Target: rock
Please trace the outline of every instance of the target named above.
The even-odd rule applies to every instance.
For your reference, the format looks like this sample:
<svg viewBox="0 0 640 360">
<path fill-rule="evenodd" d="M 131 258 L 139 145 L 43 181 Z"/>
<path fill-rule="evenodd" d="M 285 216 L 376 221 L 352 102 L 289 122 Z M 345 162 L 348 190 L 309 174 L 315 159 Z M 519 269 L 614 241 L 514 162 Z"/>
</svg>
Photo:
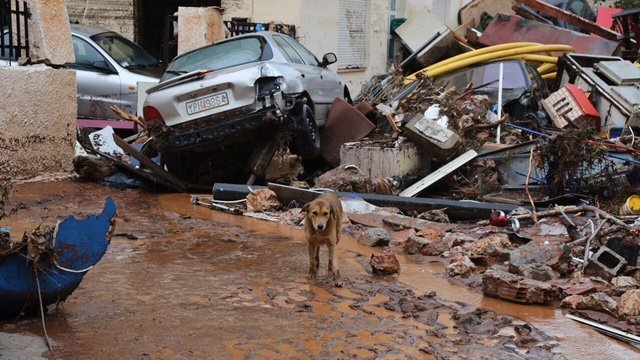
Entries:
<svg viewBox="0 0 640 360">
<path fill-rule="evenodd" d="M 426 244 L 427 240 L 421 237 L 415 236 L 410 236 L 404 243 L 403 247 L 405 252 L 405 253 L 413 255 L 414 254 L 420 253 L 422 249 Z"/>
<path fill-rule="evenodd" d="M 450 220 L 448 216 L 445 211 L 441 210 L 431 210 L 426 212 L 425 212 L 418 215 L 417 218 L 435 222 L 444 223 L 450 223 Z"/>
<path fill-rule="evenodd" d="M 347 168 L 348 165 L 341 165 L 329 171 L 317 178 L 316 187 L 321 188 L 328 188 L 336 191 L 362 193 L 373 193 L 375 188 L 369 176 L 362 173 L 356 168 Z"/>
<path fill-rule="evenodd" d="M 584 246 L 574 246 L 570 251 L 570 256 L 575 257 L 579 259 L 583 259 L 585 250 Z"/>
<path fill-rule="evenodd" d="M 359 242 L 364 245 L 372 247 L 377 246 L 387 246 L 390 242 L 391 238 L 389 234 L 386 229 L 380 228 L 371 228 L 362 233 L 359 239 Z"/>
<path fill-rule="evenodd" d="M 272 190 L 266 189 L 259 189 L 251 192 L 246 198 L 247 202 L 247 212 L 257 212 L 274 211 L 281 207 L 276 194 Z"/>
<path fill-rule="evenodd" d="M 616 277 L 612 279 L 611 284 L 615 287 L 616 291 L 623 292 L 624 292 L 638 288 L 639 284 L 638 284 L 637 280 L 632 277 L 628 276 L 619 276 L 621 277 Z"/>
<path fill-rule="evenodd" d="M 556 298 L 557 294 L 553 287 L 549 284 L 520 276 L 507 272 L 490 269 L 485 272 L 482 278 L 483 294 L 522 303 L 541 304 L 548 304 Z"/>
<path fill-rule="evenodd" d="M 428 240 L 433 241 L 440 241 L 442 240 L 444 236 L 444 232 L 441 228 L 434 226 L 432 227 L 426 227 L 420 230 L 417 235 L 423 237 Z"/>
<path fill-rule="evenodd" d="M 436 240 L 429 240 L 427 239 L 424 246 L 422 247 L 421 252 L 423 255 L 432 256 L 439 256 L 450 249 L 449 243 L 442 239 Z"/>
<path fill-rule="evenodd" d="M 569 271 L 570 260 L 569 251 L 563 250 L 562 246 L 558 244 L 548 244 L 531 242 L 512 251 L 509 258 L 509 271 L 516 274 L 522 274 L 526 265 L 533 264 L 544 264 L 550 267 L 561 275 L 566 275 Z"/>
<path fill-rule="evenodd" d="M 447 265 L 446 270 L 448 276 L 453 277 L 459 276 L 466 277 L 473 272 L 476 268 L 475 264 L 465 255 L 456 255 L 451 258 L 449 265 Z"/>
<path fill-rule="evenodd" d="M 558 275 L 554 272 L 552 268 L 544 264 L 526 264 L 522 270 L 522 274 L 524 277 L 539 281 L 543 281 L 544 282 L 549 281 L 553 279 L 557 279 Z"/>
<path fill-rule="evenodd" d="M 494 233 L 473 242 L 463 245 L 463 250 L 465 253 L 474 263 L 485 266 L 491 266 L 491 265 L 508 261 L 510 252 L 509 248 L 511 244 L 507 235 L 506 234 Z"/>
<path fill-rule="evenodd" d="M 626 292 L 621 296 L 620 303 L 618 307 L 618 315 L 619 317 L 628 321 L 631 320 L 635 320 L 640 314 L 640 289 L 634 289 Z"/>
<path fill-rule="evenodd" d="M 577 310 L 590 310 L 609 313 L 613 315 L 617 314 L 618 303 L 613 299 L 604 293 L 600 292 L 584 296 L 580 295 L 572 295 L 564 299 L 561 303 L 561 307 Z"/>
<path fill-rule="evenodd" d="M 374 274 L 385 275 L 391 275 L 400 272 L 400 264 L 392 250 L 386 250 L 385 252 L 376 254 L 372 254 L 370 261 L 370 265 Z"/>
<path fill-rule="evenodd" d="M 596 285 L 591 280 L 587 280 L 587 281 L 576 284 L 569 284 L 567 288 L 563 289 L 565 295 L 585 295 L 597 292 Z"/>
<path fill-rule="evenodd" d="M 443 239 L 445 242 L 449 243 L 450 248 L 451 247 L 462 246 L 468 243 L 470 243 L 476 241 L 476 239 L 466 235 L 467 234 L 461 233 L 446 233 Z"/>
</svg>

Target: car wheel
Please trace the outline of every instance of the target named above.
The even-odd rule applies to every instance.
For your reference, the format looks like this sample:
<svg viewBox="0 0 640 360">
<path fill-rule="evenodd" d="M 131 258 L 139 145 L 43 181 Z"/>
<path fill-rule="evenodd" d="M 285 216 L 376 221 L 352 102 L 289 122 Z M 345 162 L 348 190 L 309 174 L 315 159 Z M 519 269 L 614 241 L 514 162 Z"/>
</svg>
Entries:
<svg viewBox="0 0 640 360">
<path fill-rule="evenodd" d="M 294 134 L 294 142 L 295 152 L 305 158 L 313 158 L 318 156 L 320 152 L 320 136 L 316 120 L 311 107 L 307 104 L 301 104 L 300 108 L 295 116 L 296 126 L 296 130 Z"/>
</svg>

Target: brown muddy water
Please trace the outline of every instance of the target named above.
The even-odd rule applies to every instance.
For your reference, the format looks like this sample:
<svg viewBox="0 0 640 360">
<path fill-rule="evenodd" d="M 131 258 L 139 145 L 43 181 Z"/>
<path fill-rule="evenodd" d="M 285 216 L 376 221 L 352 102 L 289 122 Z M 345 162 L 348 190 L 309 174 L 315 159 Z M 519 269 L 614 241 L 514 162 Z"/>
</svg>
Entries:
<svg viewBox="0 0 640 360">
<path fill-rule="evenodd" d="M 52 224 L 68 215 L 86 215 L 100 211 L 106 196 L 113 196 L 119 206 L 116 233 L 106 255 L 85 277 L 79 288 L 58 308 L 52 308 L 46 318 L 49 336 L 55 344 L 54 351 L 56 359 L 236 359 L 253 358 L 276 359 L 295 358 L 361 359 L 450 358 L 589 358 L 630 359 L 640 357 L 637 350 L 565 318 L 560 311 L 548 307 L 520 305 L 484 297 L 479 292 L 451 283 L 442 276 L 442 266 L 414 256 L 399 256 L 402 269 L 400 277 L 382 278 L 371 275 L 368 260 L 373 249 L 364 247 L 348 236 L 340 244 L 341 273 L 347 279 L 343 288 L 333 288 L 322 270 L 319 281 L 306 280 L 307 260 L 303 232 L 293 227 L 234 216 L 191 205 L 187 194 L 162 195 L 111 189 L 92 184 L 58 182 L 20 185 L 12 197 L 12 203 L 23 203 L 25 208 L 0 222 L 0 226 L 11 226 L 15 238 L 41 221 Z M 0 320 L 0 332 L 42 335 L 39 317 L 27 317 L 16 321 Z M 523 321 L 541 330 L 526 338 L 515 335 L 528 327 Z M 321 253 L 321 264 L 326 267 L 326 251 Z M 476 306 L 496 313 L 477 311 Z"/>
</svg>

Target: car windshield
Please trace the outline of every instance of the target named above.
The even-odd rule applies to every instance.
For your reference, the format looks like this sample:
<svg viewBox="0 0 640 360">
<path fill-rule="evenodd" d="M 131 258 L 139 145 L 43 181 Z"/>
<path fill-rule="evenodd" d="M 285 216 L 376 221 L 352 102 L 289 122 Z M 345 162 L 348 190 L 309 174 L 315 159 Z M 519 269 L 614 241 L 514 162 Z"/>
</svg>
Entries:
<svg viewBox="0 0 640 360">
<path fill-rule="evenodd" d="M 218 43 L 198 49 L 177 58 L 169 65 L 162 78 L 161 82 L 177 76 L 198 70 L 218 70 L 234 66 L 268 59 L 263 59 L 267 45 L 258 37 L 247 37 Z"/>
<path fill-rule="evenodd" d="M 463 69 L 448 75 L 442 77 L 436 80 L 436 84 L 447 88 L 454 87 L 458 90 L 464 89 L 470 82 L 475 93 L 482 93 L 490 95 L 497 95 L 499 83 L 499 67 L 500 61 L 487 64 L 472 68 Z M 530 80 L 525 70 L 519 61 L 505 61 L 503 68 L 503 89 L 506 93 L 513 92 L 516 96 L 526 89 L 530 87 Z"/>
<path fill-rule="evenodd" d="M 153 67 L 158 65 L 158 60 L 134 43 L 118 34 L 111 32 L 92 35 L 91 39 L 95 42 L 123 67 L 128 69 L 137 68 Z"/>
</svg>

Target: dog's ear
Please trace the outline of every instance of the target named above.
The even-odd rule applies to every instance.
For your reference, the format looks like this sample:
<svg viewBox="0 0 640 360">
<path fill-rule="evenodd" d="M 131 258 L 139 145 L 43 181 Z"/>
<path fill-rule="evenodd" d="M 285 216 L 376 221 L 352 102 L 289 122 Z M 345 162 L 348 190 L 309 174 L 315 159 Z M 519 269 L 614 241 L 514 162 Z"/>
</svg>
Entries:
<svg viewBox="0 0 640 360">
<path fill-rule="evenodd" d="M 334 220 L 336 222 L 338 221 L 337 216 L 337 212 L 334 207 L 331 207 L 330 210 L 330 218 Z"/>
<path fill-rule="evenodd" d="M 310 203 L 308 202 L 302 207 L 302 211 L 305 212 L 307 212 L 308 214 Z"/>
</svg>

